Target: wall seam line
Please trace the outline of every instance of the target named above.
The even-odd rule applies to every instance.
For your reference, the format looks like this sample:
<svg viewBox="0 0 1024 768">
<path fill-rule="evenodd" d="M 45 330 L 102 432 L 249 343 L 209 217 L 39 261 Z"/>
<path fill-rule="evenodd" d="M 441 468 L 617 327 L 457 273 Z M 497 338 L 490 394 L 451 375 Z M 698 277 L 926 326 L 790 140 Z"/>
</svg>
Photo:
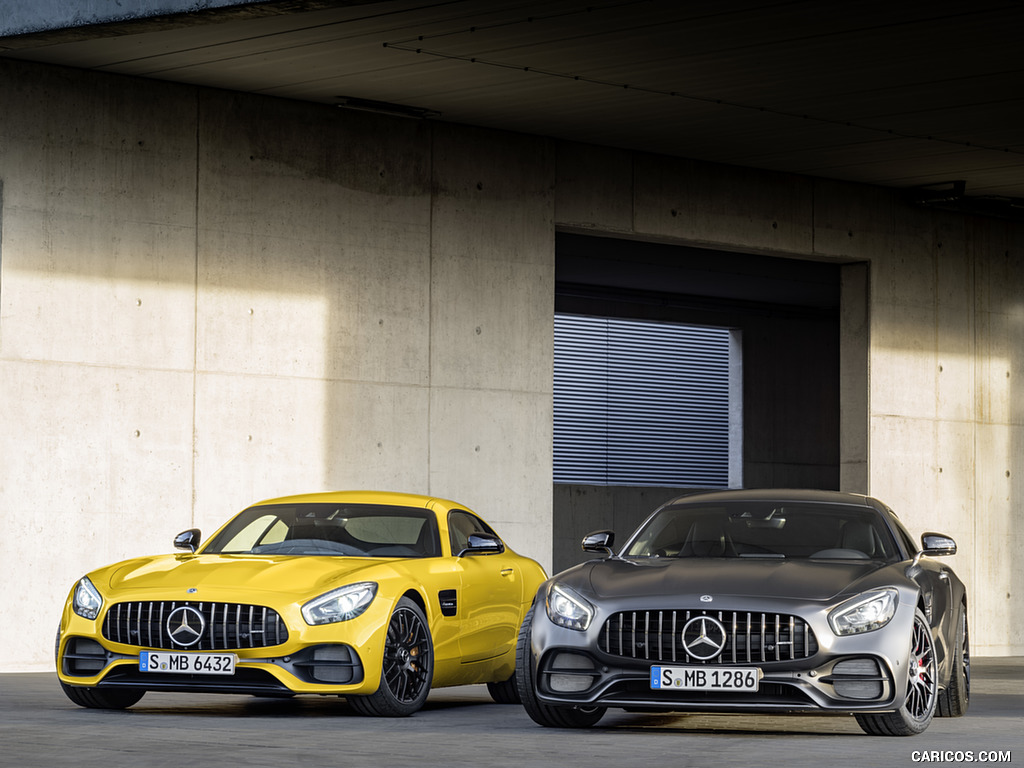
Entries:
<svg viewBox="0 0 1024 768">
<path fill-rule="evenodd" d="M 194 201 L 193 224 L 194 231 L 193 248 L 193 349 L 191 397 L 192 401 L 191 428 L 192 453 L 191 462 L 191 503 L 190 515 L 191 525 L 195 528 L 196 522 L 197 488 L 196 480 L 197 468 L 197 386 L 199 323 L 199 247 L 200 239 L 199 228 L 200 206 L 200 170 L 201 92 L 197 89 L 195 93 L 195 109 L 194 114 L 195 126 L 194 149 L 195 153 L 194 166 Z"/>
</svg>

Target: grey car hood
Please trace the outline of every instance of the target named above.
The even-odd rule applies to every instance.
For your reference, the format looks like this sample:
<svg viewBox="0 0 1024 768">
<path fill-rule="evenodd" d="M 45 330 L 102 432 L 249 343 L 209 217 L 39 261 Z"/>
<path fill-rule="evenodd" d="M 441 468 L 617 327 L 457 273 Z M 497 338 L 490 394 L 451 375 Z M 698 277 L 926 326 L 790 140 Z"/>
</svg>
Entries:
<svg viewBox="0 0 1024 768">
<path fill-rule="evenodd" d="M 579 578 L 600 599 L 649 596 L 654 597 L 693 594 L 720 596 L 778 597 L 817 601 L 824 601 L 850 590 L 854 583 L 886 566 L 878 561 L 840 561 L 728 558 L 657 558 L 649 560 L 622 560 L 614 559 L 590 562 L 580 567 Z"/>
</svg>

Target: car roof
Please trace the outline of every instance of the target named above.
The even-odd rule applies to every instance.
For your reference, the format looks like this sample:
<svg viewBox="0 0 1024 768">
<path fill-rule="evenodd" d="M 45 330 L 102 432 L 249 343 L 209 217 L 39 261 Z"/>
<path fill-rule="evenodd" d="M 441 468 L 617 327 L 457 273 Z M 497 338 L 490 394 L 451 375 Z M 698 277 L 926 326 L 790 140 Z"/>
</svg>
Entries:
<svg viewBox="0 0 1024 768">
<path fill-rule="evenodd" d="M 695 503 L 721 503 L 739 501 L 761 501 L 799 503 L 816 503 L 845 504 L 883 508 L 882 504 L 872 497 L 860 494 L 826 490 L 802 489 L 772 489 L 744 489 L 713 491 L 698 491 L 680 496 L 668 502 L 665 506 Z"/>
<path fill-rule="evenodd" d="M 318 492 L 285 496 L 259 501 L 250 506 L 257 506 L 279 504 L 317 503 L 368 504 L 428 508 L 435 503 L 451 508 L 465 508 L 455 502 L 431 496 L 399 492 L 366 490 L 343 490 L 339 491 Z"/>
</svg>

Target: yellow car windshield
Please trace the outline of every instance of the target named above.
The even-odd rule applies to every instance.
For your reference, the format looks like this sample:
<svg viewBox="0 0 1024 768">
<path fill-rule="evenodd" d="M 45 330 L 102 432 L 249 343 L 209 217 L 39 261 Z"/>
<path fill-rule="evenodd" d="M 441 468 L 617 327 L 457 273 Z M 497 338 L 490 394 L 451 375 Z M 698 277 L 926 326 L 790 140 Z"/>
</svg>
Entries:
<svg viewBox="0 0 1024 768">
<path fill-rule="evenodd" d="M 202 549 L 203 554 L 228 554 L 372 557 L 401 557 L 418 558 L 440 556 L 440 549 L 436 519 L 430 511 L 411 507 L 365 504 L 298 503 L 254 506 L 241 512 Z"/>
</svg>

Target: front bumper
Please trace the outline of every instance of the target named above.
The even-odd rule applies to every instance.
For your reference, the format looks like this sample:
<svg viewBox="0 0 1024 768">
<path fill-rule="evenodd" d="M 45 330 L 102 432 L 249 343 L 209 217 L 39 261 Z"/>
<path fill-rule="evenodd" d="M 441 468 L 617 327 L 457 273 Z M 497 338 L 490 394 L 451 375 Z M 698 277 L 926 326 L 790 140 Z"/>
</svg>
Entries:
<svg viewBox="0 0 1024 768">
<path fill-rule="evenodd" d="M 585 633 L 554 626 L 538 600 L 531 638 L 533 677 L 539 702 L 552 706 L 595 707 L 618 707 L 636 710 L 671 711 L 866 713 L 898 710 L 905 698 L 913 606 L 900 605 L 892 621 L 885 628 L 860 635 L 836 637 L 827 624 L 827 610 L 802 611 L 781 601 L 764 607 L 768 610 L 799 614 L 817 639 L 804 657 L 755 659 L 728 656 L 704 662 L 681 655 L 669 659 L 659 643 L 638 634 L 636 642 L 627 642 L 608 651 L 609 642 L 601 642 L 600 633 L 606 630 L 609 614 L 600 612 Z M 652 668 L 659 666 L 686 667 L 710 672 L 717 669 L 758 669 L 761 677 L 756 691 L 653 689 L 651 683 Z"/>
<path fill-rule="evenodd" d="M 314 626 L 306 624 L 296 606 L 274 606 L 287 628 L 286 639 L 275 645 L 241 648 L 230 642 L 227 647 L 169 647 L 167 642 L 153 645 L 135 642 L 139 635 L 118 637 L 103 624 L 106 614 L 116 606 L 110 606 L 95 620 L 86 619 L 74 613 L 69 604 L 63 615 L 56 645 L 57 676 L 65 685 L 85 687 L 269 695 L 304 693 L 365 695 L 374 692 L 379 684 L 386 630 L 393 603 L 378 597 L 365 613 L 350 621 Z M 227 675 L 143 671 L 140 667 L 140 653 L 145 650 L 184 653 L 231 653 L 236 657 L 234 673 Z"/>
<path fill-rule="evenodd" d="M 114 687 L 151 690 L 262 694 L 321 693 L 352 693 L 360 691 L 367 678 L 358 650 L 344 643 L 328 643 L 310 646 L 290 654 L 249 658 L 240 657 L 237 651 L 227 651 L 239 657 L 233 675 L 220 675 L 141 671 L 140 663 L 140 648 L 124 653 L 107 649 L 93 637 L 66 636 L 58 647 L 58 676 L 64 684 L 91 687 Z"/>
</svg>

